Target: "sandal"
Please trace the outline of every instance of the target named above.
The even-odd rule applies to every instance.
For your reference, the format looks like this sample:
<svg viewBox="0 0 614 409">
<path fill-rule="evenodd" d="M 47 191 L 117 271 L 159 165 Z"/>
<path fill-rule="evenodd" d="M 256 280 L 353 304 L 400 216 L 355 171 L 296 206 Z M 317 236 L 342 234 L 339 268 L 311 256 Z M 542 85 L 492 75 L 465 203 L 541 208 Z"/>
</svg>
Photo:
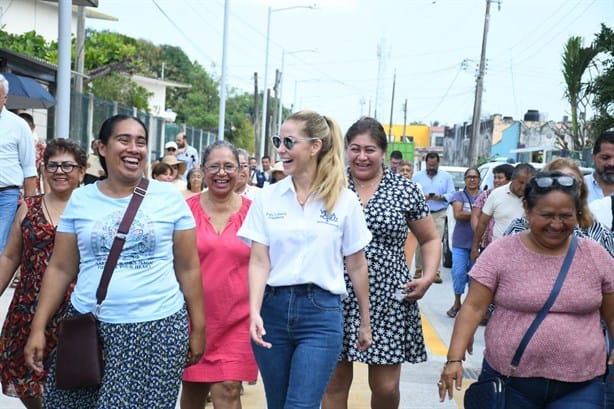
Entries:
<svg viewBox="0 0 614 409">
<path fill-rule="evenodd" d="M 460 309 L 460 307 L 457 308 L 453 306 L 445 313 L 451 318 L 455 318 Z"/>
</svg>

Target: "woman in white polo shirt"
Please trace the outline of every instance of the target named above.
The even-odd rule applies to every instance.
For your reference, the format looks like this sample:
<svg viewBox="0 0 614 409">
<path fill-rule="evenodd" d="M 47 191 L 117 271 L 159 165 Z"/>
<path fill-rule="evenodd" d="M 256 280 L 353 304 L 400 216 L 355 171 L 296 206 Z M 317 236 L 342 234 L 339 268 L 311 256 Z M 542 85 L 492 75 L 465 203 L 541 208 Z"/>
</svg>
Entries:
<svg viewBox="0 0 614 409">
<path fill-rule="evenodd" d="M 367 265 L 363 250 L 371 239 L 357 195 L 347 189 L 343 160 L 342 134 L 335 121 L 312 111 L 301 111 L 291 115 L 281 127 L 279 136 L 273 136 L 273 141 L 288 177 L 266 188 L 256 197 L 238 234 L 251 243 L 251 256 L 249 268 L 250 330 L 254 352 L 265 386 L 268 409 L 318 408 L 326 386 L 334 370 L 341 349 L 343 334 L 343 320 L 341 298 L 347 295 L 344 279 L 344 262 L 358 300 L 361 323 L 359 327 L 358 342 L 361 349 L 369 348 L 371 337 L 368 292 Z"/>
</svg>

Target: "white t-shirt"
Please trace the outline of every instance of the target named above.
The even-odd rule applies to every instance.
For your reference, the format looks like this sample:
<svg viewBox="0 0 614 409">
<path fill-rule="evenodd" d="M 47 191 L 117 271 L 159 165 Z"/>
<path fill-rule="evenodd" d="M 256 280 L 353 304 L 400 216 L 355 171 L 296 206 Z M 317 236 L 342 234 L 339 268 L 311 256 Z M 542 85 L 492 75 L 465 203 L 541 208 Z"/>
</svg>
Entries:
<svg viewBox="0 0 614 409">
<path fill-rule="evenodd" d="M 253 202 L 238 235 L 250 245 L 254 241 L 268 246 L 271 268 L 267 282 L 272 287 L 312 283 L 335 294 L 347 295 L 344 279 L 344 257 L 362 250 L 370 241 L 372 236 L 367 226 L 357 195 L 348 189 L 344 188 L 332 212 L 328 213 L 322 200 L 309 200 L 302 209 L 298 202 L 291 176 L 265 187 Z"/>
<path fill-rule="evenodd" d="M 612 196 L 608 196 L 603 198 L 595 200 L 589 203 L 589 208 L 597 221 L 604 225 L 608 230 L 612 228 Z"/>
<path fill-rule="evenodd" d="M 510 191 L 510 183 L 495 189 L 494 189 L 488 197 L 482 209 L 482 212 L 494 218 L 495 222 L 493 229 L 492 241 L 502 236 L 509 225 L 514 219 L 524 215 L 524 211 L 522 199 Z"/>
<path fill-rule="evenodd" d="M 150 321 L 165 318 L 178 311 L 185 302 L 177 281 L 173 263 L 173 235 L 176 230 L 187 230 L 195 227 L 193 216 L 180 193 L 169 183 L 151 180 L 145 197 L 131 226 L 108 288 L 108 292 L 100 311 L 99 320 L 110 323 L 129 323 Z M 80 260 L 79 272 L 75 289 L 71 297 L 72 304 L 81 313 L 94 312 L 96 308 L 96 292 L 113 240 L 131 197 L 117 199 L 106 196 L 98 188 L 98 182 L 80 188 L 74 191 L 60 220 L 57 231 L 77 235 Z"/>
</svg>

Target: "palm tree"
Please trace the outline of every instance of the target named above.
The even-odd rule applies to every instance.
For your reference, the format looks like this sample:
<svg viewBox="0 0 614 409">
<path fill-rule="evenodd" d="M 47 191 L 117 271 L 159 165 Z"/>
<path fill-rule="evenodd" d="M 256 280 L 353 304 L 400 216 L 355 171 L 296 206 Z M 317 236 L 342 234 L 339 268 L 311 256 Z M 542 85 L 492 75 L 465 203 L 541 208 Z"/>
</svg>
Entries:
<svg viewBox="0 0 614 409">
<path fill-rule="evenodd" d="M 571 116 L 571 134 L 573 142 L 573 149 L 578 150 L 582 149 L 584 145 L 584 129 L 580 129 L 578 122 L 578 109 L 581 103 L 584 107 L 587 103 L 588 95 L 586 91 L 587 87 L 587 83 L 583 83 L 582 79 L 586 71 L 591 65 L 594 58 L 598 53 L 597 49 L 591 46 L 587 47 L 583 47 L 581 37 L 575 36 L 569 38 L 565 46 L 562 58 L 563 65 L 562 72 L 566 85 L 565 96 L 568 100 L 570 104 Z"/>
</svg>

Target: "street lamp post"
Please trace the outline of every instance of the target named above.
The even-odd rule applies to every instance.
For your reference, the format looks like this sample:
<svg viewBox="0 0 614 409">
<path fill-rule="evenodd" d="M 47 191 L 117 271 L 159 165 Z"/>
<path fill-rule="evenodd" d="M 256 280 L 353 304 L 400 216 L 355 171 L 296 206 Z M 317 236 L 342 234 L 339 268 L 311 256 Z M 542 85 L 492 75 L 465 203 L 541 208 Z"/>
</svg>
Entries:
<svg viewBox="0 0 614 409">
<path fill-rule="evenodd" d="M 302 5 L 273 9 L 270 5 L 268 8 L 266 37 L 265 58 L 265 68 L 263 78 L 263 94 L 262 111 L 261 130 L 261 134 L 258 160 L 259 162 L 264 155 L 265 139 L 266 137 L 268 100 L 267 96 L 268 78 L 269 53 L 270 37 L 271 14 L 275 12 L 301 8 L 314 9 L 318 7 L 314 4 L 311 5 Z"/>
</svg>

